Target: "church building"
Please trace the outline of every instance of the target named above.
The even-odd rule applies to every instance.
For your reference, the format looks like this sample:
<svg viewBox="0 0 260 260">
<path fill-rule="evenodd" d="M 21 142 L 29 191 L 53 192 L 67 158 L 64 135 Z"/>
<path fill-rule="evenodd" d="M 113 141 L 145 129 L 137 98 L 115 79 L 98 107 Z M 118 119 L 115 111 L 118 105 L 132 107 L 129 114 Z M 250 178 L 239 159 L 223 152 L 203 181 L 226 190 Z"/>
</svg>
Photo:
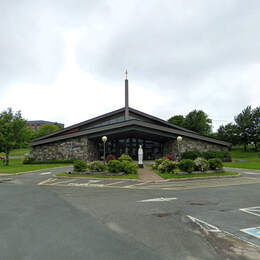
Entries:
<svg viewBox="0 0 260 260">
<path fill-rule="evenodd" d="M 107 141 L 105 144 L 106 154 L 113 154 L 117 157 L 124 153 L 130 155 L 133 159 L 137 160 L 139 144 L 143 146 L 144 160 L 153 160 L 168 154 L 175 156 L 181 152 L 188 151 L 198 151 L 202 152 L 213 151 L 226 151 L 230 148 L 231 144 L 223 141 L 201 135 L 193 131 L 178 126 L 161 119 L 129 107 L 128 94 L 128 81 L 126 73 L 125 86 L 125 107 L 85 121 L 65 128 L 53 133 L 37 138 L 30 144 L 32 149 L 31 156 L 36 160 L 53 160 L 76 159 L 91 161 L 103 159 L 104 148 L 104 144 L 102 140 L 103 135 L 107 137 Z M 180 142 L 176 141 L 179 136 L 178 140 L 183 140 Z"/>
</svg>

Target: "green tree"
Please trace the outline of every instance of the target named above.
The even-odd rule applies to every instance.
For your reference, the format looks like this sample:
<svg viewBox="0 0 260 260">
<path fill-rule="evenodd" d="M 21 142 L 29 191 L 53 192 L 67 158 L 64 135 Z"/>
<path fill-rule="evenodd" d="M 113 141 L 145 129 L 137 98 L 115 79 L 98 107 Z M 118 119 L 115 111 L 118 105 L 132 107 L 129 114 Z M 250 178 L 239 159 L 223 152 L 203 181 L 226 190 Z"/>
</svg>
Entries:
<svg viewBox="0 0 260 260">
<path fill-rule="evenodd" d="M 230 123 L 224 126 L 220 126 L 217 132 L 217 137 L 218 139 L 232 143 L 234 145 L 236 145 L 240 143 L 240 138 L 239 131 L 237 125 Z"/>
<path fill-rule="evenodd" d="M 255 130 L 254 124 L 253 113 L 251 106 L 247 106 L 239 115 L 235 116 L 235 118 L 234 119 L 237 125 L 241 141 L 243 143 L 244 147 L 244 151 L 247 151 L 247 146 L 253 139 L 254 134 Z"/>
<path fill-rule="evenodd" d="M 182 115 L 176 115 L 174 116 L 169 119 L 168 118 L 168 122 L 179 126 L 184 127 L 185 117 Z"/>
<path fill-rule="evenodd" d="M 5 165 L 9 165 L 9 154 L 10 152 L 14 147 L 21 146 L 26 142 L 28 141 L 27 129 L 26 122 L 22 117 L 20 111 L 14 113 L 11 108 L 9 108 L 5 111 L 3 111 L 0 115 L 0 145 L 1 149 L 5 152 L 6 159 L 5 161 Z"/>
<path fill-rule="evenodd" d="M 260 106 L 253 109 L 252 113 L 253 127 L 252 131 L 251 140 L 254 144 L 255 145 L 255 149 L 256 151 L 258 150 L 257 143 L 260 142 Z"/>
<path fill-rule="evenodd" d="M 208 118 L 208 115 L 204 112 L 201 110 L 192 110 L 185 118 L 184 127 L 191 130 L 201 134 L 204 135 L 209 135 L 211 132 L 211 127 L 212 129 L 211 123 L 212 125 L 212 120 Z"/>
<path fill-rule="evenodd" d="M 47 124 L 45 125 L 40 127 L 40 129 L 36 132 L 35 137 L 37 138 L 45 135 L 50 134 L 57 131 L 61 129 L 61 126 L 57 124 Z"/>
</svg>

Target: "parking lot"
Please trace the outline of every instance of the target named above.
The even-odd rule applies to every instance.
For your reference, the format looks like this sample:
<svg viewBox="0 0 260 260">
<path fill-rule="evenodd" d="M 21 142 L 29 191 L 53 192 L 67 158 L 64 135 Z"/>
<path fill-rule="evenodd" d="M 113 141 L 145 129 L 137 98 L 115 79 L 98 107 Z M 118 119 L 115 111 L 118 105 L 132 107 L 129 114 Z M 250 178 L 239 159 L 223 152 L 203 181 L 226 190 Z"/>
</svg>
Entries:
<svg viewBox="0 0 260 260">
<path fill-rule="evenodd" d="M 48 242 L 48 234 L 44 232 L 50 228 L 56 230 L 53 239 L 62 247 L 71 239 L 75 239 L 73 233 L 76 228 L 80 241 L 94 241 L 96 231 L 89 233 L 85 230 L 85 222 L 90 218 L 95 220 L 95 224 L 90 221 L 94 227 L 103 232 L 110 231 L 120 237 L 115 239 L 130 239 L 129 244 L 140 244 L 145 246 L 141 259 L 145 259 L 144 254 L 149 259 L 190 259 L 194 257 L 198 259 L 260 259 L 260 241 L 259 237 L 260 217 L 260 181 L 259 174 L 246 173 L 242 172 L 241 176 L 232 178 L 212 178 L 201 180 L 146 182 L 136 180 L 85 178 L 58 178 L 54 174 L 65 169 L 53 169 L 9 177 L 8 181 L 1 182 L 1 197 L 5 204 L 2 203 L 2 211 L 13 221 L 3 223 L 5 230 L 9 230 L 8 234 L 16 231 L 11 229 L 14 219 L 17 219 L 18 226 L 23 225 L 25 214 L 32 233 L 41 227 Z M 27 248 L 27 244 L 23 238 L 23 243 L 27 253 L 32 246 L 39 247 L 37 240 L 30 240 L 30 247 Z M 86 244 L 82 243 L 79 259 L 84 255 Z M 6 235 L 2 238 L 8 245 L 14 243 L 13 239 L 9 240 Z M 19 228 L 21 237 L 26 237 L 23 228 Z M 103 249 L 106 245 L 98 245 L 96 253 Z M 147 250 L 151 249 L 156 255 L 148 255 Z M 75 250 L 67 244 L 67 250 Z M 11 211 L 7 210 L 10 205 L 14 205 Z M 60 259 L 64 256 L 64 252 L 60 252 Z M 58 255 L 53 247 L 53 254 Z M 35 213 L 38 219 L 35 223 Z M 116 238 L 110 237 L 111 242 Z M 65 242 L 61 239 L 66 236 Z M 56 229 L 61 225 L 62 229 Z M 2 247 L 0 251 L 7 249 Z M 77 223 L 82 223 L 79 227 Z M 121 250 L 125 250 L 123 245 Z"/>
</svg>

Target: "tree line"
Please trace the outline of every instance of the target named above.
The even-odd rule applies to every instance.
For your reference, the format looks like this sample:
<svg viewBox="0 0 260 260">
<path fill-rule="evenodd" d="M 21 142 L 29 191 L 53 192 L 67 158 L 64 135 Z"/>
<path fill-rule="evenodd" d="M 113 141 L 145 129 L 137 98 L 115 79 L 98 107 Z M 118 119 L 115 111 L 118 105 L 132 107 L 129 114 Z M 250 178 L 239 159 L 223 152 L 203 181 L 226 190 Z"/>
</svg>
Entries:
<svg viewBox="0 0 260 260">
<path fill-rule="evenodd" d="M 58 130 L 61 128 L 59 124 L 48 124 L 41 127 L 37 132 L 33 131 L 30 127 L 27 127 L 26 120 L 22 118 L 21 111 L 14 112 L 10 107 L 8 109 L 0 113 L 0 152 L 5 152 L 5 165 L 9 165 L 9 155 L 11 150 L 25 147 L 34 139 L 44 135 L 49 134 Z"/>
<path fill-rule="evenodd" d="M 200 134 L 218 139 L 232 143 L 234 145 L 243 145 L 246 152 L 248 148 L 248 144 L 253 143 L 257 152 L 258 148 L 258 145 L 260 141 L 260 107 L 252 108 L 251 106 L 247 106 L 242 112 L 235 116 L 234 119 L 235 123 L 229 123 L 225 125 L 221 125 L 216 132 L 212 132 L 212 121 L 204 111 L 200 110 L 194 110 L 189 113 L 185 116 L 181 115 L 176 115 L 170 118 L 168 122 L 191 130 Z"/>
</svg>

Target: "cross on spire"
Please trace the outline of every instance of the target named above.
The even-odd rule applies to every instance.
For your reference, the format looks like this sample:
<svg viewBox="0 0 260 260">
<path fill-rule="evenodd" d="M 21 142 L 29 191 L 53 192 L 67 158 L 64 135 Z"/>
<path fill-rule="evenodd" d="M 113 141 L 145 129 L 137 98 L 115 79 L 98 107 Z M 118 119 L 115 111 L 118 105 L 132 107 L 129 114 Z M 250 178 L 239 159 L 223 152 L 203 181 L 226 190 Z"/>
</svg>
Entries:
<svg viewBox="0 0 260 260">
<path fill-rule="evenodd" d="M 128 74 L 127 69 L 125 73 L 126 75 L 126 81 L 128 78 Z"/>
</svg>

